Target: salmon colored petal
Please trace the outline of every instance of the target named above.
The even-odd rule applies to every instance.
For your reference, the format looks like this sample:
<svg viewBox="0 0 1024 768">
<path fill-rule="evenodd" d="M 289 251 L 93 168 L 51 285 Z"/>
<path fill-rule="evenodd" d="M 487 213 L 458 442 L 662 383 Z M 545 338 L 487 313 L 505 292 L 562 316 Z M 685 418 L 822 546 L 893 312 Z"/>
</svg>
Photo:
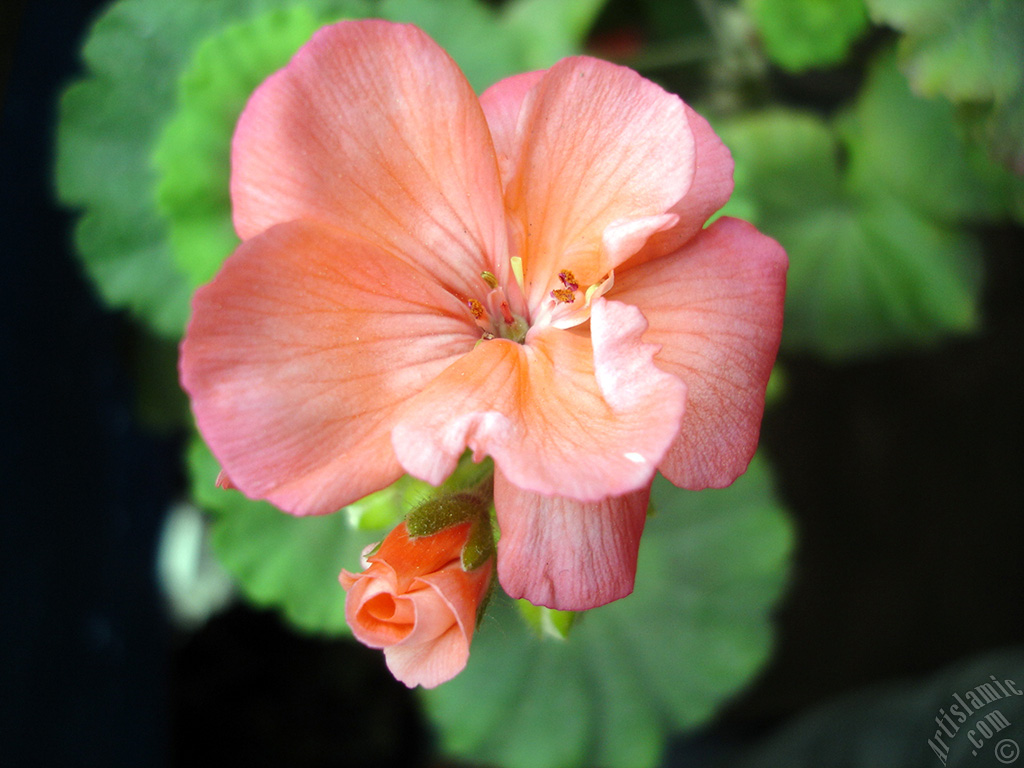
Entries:
<svg viewBox="0 0 1024 768">
<path fill-rule="evenodd" d="M 346 600 L 346 619 L 358 640 L 371 647 L 384 648 L 386 660 L 395 677 L 409 686 L 433 687 L 453 677 L 465 666 L 476 624 L 478 608 L 488 593 L 494 568 L 493 556 L 469 572 L 463 569 L 460 555 L 467 541 L 471 523 L 455 525 L 433 534 L 410 538 L 404 522 L 394 529 L 370 558 L 370 566 L 361 575 L 342 570 L 338 580 L 348 593 Z"/>
<path fill-rule="evenodd" d="M 519 119 L 516 146 L 516 168 L 505 189 L 515 251 L 524 259 L 527 298 L 530 308 L 539 308 L 552 288 L 561 288 L 556 278 L 560 270 L 571 270 L 582 288 L 598 282 L 624 258 L 623 249 L 604 235 L 613 222 L 635 239 L 636 230 L 625 225 L 628 220 L 647 219 L 652 233 L 666 224 L 658 218 L 685 196 L 694 175 L 694 143 L 682 101 L 629 69 L 586 57 L 566 59 L 553 66 L 526 96 Z"/>
<path fill-rule="evenodd" d="M 251 497 L 264 498 L 295 514 L 330 512 L 392 482 L 403 473 L 391 447 L 390 433 L 395 411 L 459 356 L 472 347 L 479 334 L 465 306 L 427 276 L 380 248 L 308 221 L 278 225 L 242 244 L 212 283 L 198 290 L 181 356 L 181 379 L 191 398 L 199 428 L 235 486 Z"/>
<path fill-rule="evenodd" d="M 400 597 L 395 570 L 379 562 L 362 574 L 353 574 L 343 570 L 338 579 L 349 593 L 346 599 L 346 621 L 359 641 L 370 647 L 383 648 L 406 639 L 413 630 L 415 618 L 411 604 Z"/>
<path fill-rule="evenodd" d="M 522 105 L 529 91 L 543 78 L 545 71 L 537 71 L 514 75 L 504 79 L 489 87 L 479 98 L 490 129 L 503 182 L 507 183 L 514 166 L 517 130 Z"/>
<path fill-rule="evenodd" d="M 465 544 L 471 528 L 471 523 L 467 522 L 449 526 L 429 536 L 409 538 L 405 523 L 400 524 L 383 542 L 377 552 L 368 558 L 369 563 L 379 562 L 386 563 L 398 573 L 398 588 L 402 591 L 407 590 L 413 580 L 440 569 L 457 559 Z"/>
<path fill-rule="evenodd" d="M 499 339 L 480 343 L 474 350 L 447 369 L 425 391 L 410 402 L 393 431 L 393 444 L 400 463 L 412 474 L 436 485 L 449 475 L 467 446 L 476 456 L 491 455 L 508 480 L 526 490 L 589 501 L 633 491 L 649 483 L 655 469 L 678 432 L 686 390 L 677 378 L 662 371 L 652 363 L 657 348 L 639 341 L 647 325 L 637 308 L 599 299 L 594 302 L 590 335 L 551 328 L 532 329 L 523 345 Z"/>
<path fill-rule="evenodd" d="M 498 472 L 495 477 L 495 504 L 501 535 L 498 545 L 498 576 L 503 589 L 514 598 L 524 598 L 535 604 L 562 610 L 587 610 L 626 596 L 633 591 L 639 545 L 647 514 L 650 484 L 628 494 L 595 502 L 582 502 L 559 496 L 546 496 L 522 490 Z"/>
<path fill-rule="evenodd" d="M 695 158 L 696 168 L 693 182 L 685 197 L 669 211 L 679 216 L 677 223 L 665 231 L 654 234 L 640 253 L 623 266 L 628 268 L 677 250 L 698 233 L 710 217 L 725 205 L 732 193 L 734 185 L 733 175 L 734 165 L 730 152 L 713 130 L 706 120 L 686 105 L 687 118 L 696 142 Z"/>
<path fill-rule="evenodd" d="M 422 576 L 418 579 L 418 583 L 425 585 L 440 597 L 466 637 L 467 647 L 476 625 L 477 610 L 488 590 L 494 565 L 493 558 L 473 570 L 467 571 L 462 568 L 460 559 L 444 568 Z"/>
<path fill-rule="evenodd" d="M 489 586 L 493 565 L 493 559 L 473 571 L 465 572 L 458 563 L 417 580 L 424 586 L 412 594 L 416 609 L 416 629 L 401 643 L 384 649 L 387 666 L 396 678 L 410 687 L 421 685 L 425 688 L 431 688 L 452 678 L 464 668 L 468 660 L 471 641 L 475 630 L 477 608 L 484 597 Z"/>
<path fill-rule="evenodd" d="M 418 685 L 428 689 L 433 688 L 451 679 L 464 669 L 469 657 L 469 644 L 457 625 L 451 625 L 445 633 L 430 643 L 412 645 L 400 644 L 384 648 L 385 661 L 393 676 L 408 687 L 412 688 Z"/>
<path fill-rule="evenodd" d="M 473 296 L 486 290 L 479 273 L 488 269 L 504 279 L 507 267 L 506 234 L 497 166 L 485 118 L 469 83 L 448 55 L 416 27 L 375 20 L 339 23 L 322 29 L 297 53 L 288 66 L 267 80 L 253 95 L 238 124 L 232 147 L 232 197 L 235 225 L 243 241 L 279 222 L 303 218 L 322 220 L 385 247 L 429 270 L 440 282 L 463 296 Z"/>
<path fill-rule="evenodd" d="M 624 272 L 609 295 L 638 306 L 651 324 L 643 340 L 662 346 L 656 360 L 659 367 L 678 376 L 687 385 L 687 406 L 679 436 L 658 469 L 675 484 L 690 489 L 726 486 L 744 471 L 757 445 L 766 387 L 781 336 L 787 255 L 779 245 L 747 223 L 726 217 L 704 230 L 681 251 Z"/>
</svg>

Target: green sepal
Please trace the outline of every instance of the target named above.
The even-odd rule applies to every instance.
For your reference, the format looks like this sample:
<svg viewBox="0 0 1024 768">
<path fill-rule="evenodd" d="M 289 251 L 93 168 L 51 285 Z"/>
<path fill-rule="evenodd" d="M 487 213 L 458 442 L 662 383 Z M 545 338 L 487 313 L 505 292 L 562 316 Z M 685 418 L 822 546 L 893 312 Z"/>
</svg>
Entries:
<svg viewBox="0 0 1024 768">
<path fill-rule="evenodd" d="M 577 612 L 558 610 L 535 605 L 524 599 L 515 601 L 520 614 L 539 637 L 546 637 L 558 640 L 566 640 L 579 615 Z"/>
<path fill-rule="evenodd" d="M 470 530 L 467 542 L 462 551 L 462 565 L 464 570 L 468 571 L 473 570 L 481 566 L 495 555 L 495 545 L 493 532 L 488 513 L 475 520 Z"/>
<path fill-rule="evenodd" d="M 451 494 L 443 494 L 432 498 L 410 511 L 406 518 L 406 526 L 410 537 L 430 536 L 450 527 L 470 521 L 471 525 L 461 556 L 463 569 L 469 571 L 481 566 L 494 556 L 495 548 L 493 533 L 490 521 L 490 499 L 486 494 L 475 492 L 463 492 Z"/>
<path fill-rule="evenodd" d="M 430 536 L 455 525 L 486 515 L 488 507 L 482 498 L 469 493 L 442 494 L 424 502 L 408 513 L 406 523 L 410 537 Z"/>
</svg>

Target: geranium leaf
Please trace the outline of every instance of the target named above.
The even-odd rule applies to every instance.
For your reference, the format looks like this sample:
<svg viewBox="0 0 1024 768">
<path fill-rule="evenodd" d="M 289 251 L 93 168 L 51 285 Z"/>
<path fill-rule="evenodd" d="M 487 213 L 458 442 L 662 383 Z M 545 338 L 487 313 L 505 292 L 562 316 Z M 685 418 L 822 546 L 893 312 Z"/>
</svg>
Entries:
<svg viewBox="0 0 1024 768">
<path fill-rule="evenodd" d="M 868 28 L 868 18 L 864 0 L 833 0 L 827 3 L 816 0 L 743 0 L 743 5 L 753 20 L 769 57 L 782 68 L 796 72 L 815 67 L 822 67 L 842 62 L 850 47 Z"/>
<path fill-rule="evenodd" d="M 980 271 L 977 242 L 970 235 L 930 218 L 879 184 L 860 189 L 839 169 L 839 141 L 829 125 L 816 116 L 780 111 L 752 115 L 721 126 L 721 132 L 736 161 L 737 194 L 723 211 L 730 214 L 732 205 L 743 205 L 755 223 L 786 246 L 790 259 L 784 344 L 789 349 L 811 350 L 832 357 L 855 356 L 908 345 L 931 343 L 949 333 L 968 332 L 976 327 Z"/>
<path fill-rule="evenodd" d="M 1013 0 L 867 0 L 873 20 L 892 26 L 904 33 L 899 46 L 902 67 L 915 91 L 925 95 L 942 95 L 968 108 L 977 121 L 979 111 L 991 146 L 996 158 L 1018 173 L 1024 173 L 1024 4 Z"/>
<path fill-rule="evenodd" d="M 523 71 L 550 67 L 561 58 L 579 53 L 585 37 L 607 0 L 514 0 L 503 7 L 503 22 L 518 38 Z"/>
<path fill-rule="evenodd" d="M 451 55 L 463 70 L 475 90 L 479 93 L 498 80 L 521 70 L 516 38 L 500 25 L 496 11 L 475 0 L 383 0 L 378 7 L 380 15 L 390 20 L 414 23 L 426 32 Z M 452 19 L 458 19 L 458 23 L 452 23 Z"/>
<path fill-rule="evenodd" d="M 757 461 L 730 489 L 697 493 L 680 490 L 658 477 L 653 493 L 659 513 L 649 520 L 642 542 L 635 593 L 625 599 L 579 615 L 566 640 L 539 634 L 522 619 L 511 600 L 497 596 L 476 634 L 468 667 L 452 681 L 424 694 L 428 710 L 439 729 L 443 748 L 455 756 L 511 768 L 600 765 L 610 768 L 642 768 L 656 764 L 669 734 L 702 723 L 728 697 L 745 685 L 766 659 L 771 645 L 770 612 L 783 587 L 792 539 L 788 522 L 772 495 L 769 470 Z"/>
<path fill-rule="evenodd" d="M 849 184 L 860 190 L 873 190 L 880 186 L 937 220 L 952 224 L 968 221 L 996 221 L 1011 214 L 1014 197 L 1024 194 L 1024 181 L 992 161 L 982 149 L 968 142 L 956 124 L 954 107 L 944 99 L 915 96 L 898 70 L 894 54 L 883 54 L 874 63 L 855 103 L 839 120 L 838 127 L 849 152 Z"/>
<path fill-rule="evenodd" d="M 497 11 L 476 0 L 383 0 L 378 9 L 382 16 L 391 20 L 415 23 L 437 41 L 458 63 L 478 94 L 500 79 L 521 72 L 549 67 L 562 57 L 578 53 L 584 37 L 605 0 L 515 0 Z"/>
<path fill-rule="evenodd" d="M 1004 97 L 1016 90 L 1024 76 L 1024 4 L 1005 0 L 866 0 L 872 17 L 876 22 L 888 24 L 905 33 L 899 47 L 905 70 L 916 89 L 925 94 L 943 94 L 955 100 L 989 100 Z"/>
</svg>

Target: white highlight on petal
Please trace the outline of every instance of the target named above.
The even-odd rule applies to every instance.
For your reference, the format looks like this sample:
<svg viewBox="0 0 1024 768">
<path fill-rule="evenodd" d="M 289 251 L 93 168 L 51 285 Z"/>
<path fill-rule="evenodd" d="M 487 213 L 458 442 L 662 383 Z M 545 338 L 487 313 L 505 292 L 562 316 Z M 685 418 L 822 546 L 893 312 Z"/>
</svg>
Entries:
<svg viewBox="0 0 1024 768">
<path fill-rule="evenodd" d="M 624 458 L 638 464 L 646 462 L 646 458 L 641 454 L 636 452 L 628 452 L 623 454 Z"/>
</svg>

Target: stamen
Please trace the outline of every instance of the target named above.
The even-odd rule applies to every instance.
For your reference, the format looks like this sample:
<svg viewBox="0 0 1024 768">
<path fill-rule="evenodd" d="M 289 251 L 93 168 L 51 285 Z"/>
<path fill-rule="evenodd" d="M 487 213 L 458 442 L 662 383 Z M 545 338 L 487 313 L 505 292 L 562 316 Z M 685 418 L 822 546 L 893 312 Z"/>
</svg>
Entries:
<svg viewBox="0 0 1024 768">
<path fill-rule="evenodd" d="M 493 289 L 498 287 L 498 281 L 496 277 L 492 272 L 488 271 L 484 271 L 481 273 L 481 277 L 488 286 Z"/>
<path fill-rule="evenodd" d="M 522 258 L 517 256 L 509 258 L 514 277 L 521 292 L 525 293 L 525 285 Z"/>
<path fill-rule="evenodd" d="M 484 314 L 484 309 L 481 303 L 475 299 L 468 299 L 466 303 L 476 321 L 482 318 Z"/>
<path fill-rule="evenodd" d="M 614 286 L 614 271 L 611 271 L 605 279 L 598 283 L 589 286 L 585 294 L 585 306 L 590 306 L 594 298 L 597 298 L 607 293 Z"/>
<path fill-rule="evenodd" d="M 552 290 L 550 294 L 553 299 L 557 302 L 567 304 L 573 303 L 575 299 L 575 292 L 567 287 L 565 288 Z"/>
<path fill-rule="evenodd" d="M 563 270 L 559 272 L 558 276 L 565 289 L 574 292 L 580 288 L 572 272 L 568 270 Z"/>
<path fill-rule="evenodd" d="M 504 320 L 507 325 L 511 325 L 514 321 L 514 317 L 511 311 L 510 305 L 507 301 L 503 300 L 500 305 L 500 309 Z"/>
</svg>

